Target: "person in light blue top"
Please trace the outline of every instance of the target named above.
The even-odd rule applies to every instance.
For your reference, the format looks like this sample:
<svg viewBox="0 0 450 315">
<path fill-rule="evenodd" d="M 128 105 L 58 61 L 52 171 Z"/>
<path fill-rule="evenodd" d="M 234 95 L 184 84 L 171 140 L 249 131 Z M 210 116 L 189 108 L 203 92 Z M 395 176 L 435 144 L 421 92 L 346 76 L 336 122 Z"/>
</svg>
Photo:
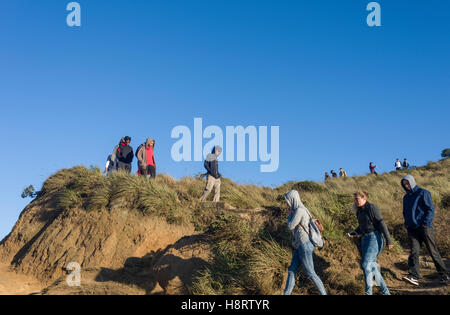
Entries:
<svg viewBox="0 0 450 315">
<path fill-rule="evenodd" d="M 291 264 L 288 270 L 288 276 L 286 285 L 283 295 L 290 295 L 294 287 L 296 279 L 296 275 L 300 265 L 302 265 L 306 274 L 313 282 L 319 291 L 321 295 L 327 295 L 325 288 L 321 280 L 316 273 L 314 267 L 313 256 L 314 246 L 311 242 L 309 236 L 309 225 L 310 217 L 306 208 L 301 201 L 299 194 L 296 190 L 292 190 L 284 196 L 290 208 L 290 214 L 288 218 L 287 226 L 292 232 L 292 245 L 294 249 Z"/>
</svg>

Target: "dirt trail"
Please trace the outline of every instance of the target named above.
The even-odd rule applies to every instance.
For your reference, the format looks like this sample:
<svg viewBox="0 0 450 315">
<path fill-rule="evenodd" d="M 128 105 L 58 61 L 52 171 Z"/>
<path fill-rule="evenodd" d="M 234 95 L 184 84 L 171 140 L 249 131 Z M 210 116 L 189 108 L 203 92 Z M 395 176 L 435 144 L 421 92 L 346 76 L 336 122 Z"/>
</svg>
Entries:
<svg viewBox="0 0 450 315">
<path fill-rule="evenodd" d="M 71 288 L 65 285 L 64 281 L 59 281 L 47 288 L 37 280 L 32 277 L 14 272 L 10 268 L 10 264 L 0 263 L 0 295 L 23 295 L 44 293 L 49 294 L 146 294 L 158 294 L 158 292 L 149 292 L 152 290 L 143 290 L 148 286 L 155 287 L 153 277 L 143 276 L 139 266 L 128 266 L 125 269 L 116 271 L 112 270 L 103 270 L 100 274 L 99 270 L 86 271 L 83 278 L 83 288 Z M 430 259 L 422 256 L 421 261 L 423 278 L 419 287 L 407 284 L 400 277 L 406 273 L 405 268 L 394 268 L 395 278 L 388 282 L 388 286 L 392 294 L 397 295 L 450 295 L 450 285 L 445 286 L 439 283 L 439 278 Z M 178 263 L 183 270 L 191 260 L 185 260 L 179 259 Z M 173 248 L 182 247 L 181 243 L 188 242 L 189 238 L 178 244 L 174 244 Z M 176 274 L 179 270 L 176 269 L 174 264 L 170 271 Z M 149 265 L 143 264 L 144 270 L 148 273 Z M 163 261 L 158 264 L 166 268 L 165 263 L 171 263 Z M 107 278 L 99 280 L 99 274 Z M 159 294 L 163 294 L 162 289 L 158 286 L 161 292 Z M 167 279 L 178 278 L 177 278 L 172 276 Z M 167 254 L 173 254 L 172 250 Z M 446 260 L 447 266 L 450 260 Z M 134 272 L 126 272 L 129 269 Z M 406 254 L 401 257 L 406 258 Z M 140 261 L 145 259 L 136 259 Z M 133 277 L 134 273 L 137 278 Z M 108 273 L 113 274 L 108 276 Z"/>
<path fill-rule="evenodd" d="M 9 265 L 4 263 L 0 263 L 0 295 L 26 295 L 40 292 L 43 288 L 41 284 L 35 279 L 29 276 L 18 274 L 10 270 Z"/>
<path fill-rule="evenodd" d="M 450 284 L 445 285 L 440 283 L 440 277 L 436 270 L 430 257 L 425 255 L 426 256 L 420 256 L 421 272 L 420 286 L 415 286 L 402 280 L 402 275 L 407 275 L 407 267 L 399 268 L 400 272 L 397 281 L 393 286 L 388 286 L 392 294 L 401 295 L 450 295 Z M 444 257 L 444 261 L 449 269 L 450 265 L 450 260 Z M 405 261 L 407 261 L 408 255 L 405 253 L 400 256 Z"/>
</svg>

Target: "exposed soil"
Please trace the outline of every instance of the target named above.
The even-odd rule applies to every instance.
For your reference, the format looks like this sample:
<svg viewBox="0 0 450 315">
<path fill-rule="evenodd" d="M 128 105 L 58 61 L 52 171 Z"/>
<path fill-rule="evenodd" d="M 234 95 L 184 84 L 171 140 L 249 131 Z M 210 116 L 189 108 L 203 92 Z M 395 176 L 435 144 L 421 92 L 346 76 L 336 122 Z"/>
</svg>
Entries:
<svg viewBox="0 0 450 315">
<path fill-rule="evenodd" d="M 11 270 L 9 265 L 2 263 L 0 266 L 0 295 L 25 295 L 37 293 L 43 289 L 43 285 L 38 281 L 32 277 L 17 273 Z"/>
</svg>

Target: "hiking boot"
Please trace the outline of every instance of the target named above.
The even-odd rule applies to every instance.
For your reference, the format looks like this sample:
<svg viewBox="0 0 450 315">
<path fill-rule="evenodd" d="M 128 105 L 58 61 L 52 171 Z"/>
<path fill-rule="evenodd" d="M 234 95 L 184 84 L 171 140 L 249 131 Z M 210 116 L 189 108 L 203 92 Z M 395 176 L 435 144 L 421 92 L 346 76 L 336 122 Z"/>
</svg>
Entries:
<svg viewBox="0 0 450 315">
<path fill-rule="evenodd" d="M 448 275 L 445 274 L 441 276 L 440 283 L 446 285 L 448 284 L 450 279 Z"/>
<path fill-rule="evenodd" d="M 419 286 L 419 281 L 416 277 L 409 275 L 408 276 L 404 276 L 403 279 L 408 282 L 414 285 Z"/>
</svg>

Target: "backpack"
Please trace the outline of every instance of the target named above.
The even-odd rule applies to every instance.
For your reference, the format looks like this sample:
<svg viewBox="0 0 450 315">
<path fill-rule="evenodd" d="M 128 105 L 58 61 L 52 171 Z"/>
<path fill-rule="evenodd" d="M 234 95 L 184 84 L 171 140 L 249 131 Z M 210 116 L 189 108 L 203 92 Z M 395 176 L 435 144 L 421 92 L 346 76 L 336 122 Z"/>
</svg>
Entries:
<svg viewBox="0 0 450 315">
<path fill-rule="evenodd" d="M 319 220 L 312 217 L 309 211 L 305 208 L 310 218 L 309 225 L 309 229 L 310 233 L 307 233 L 306 229 L 302 226 L 302 227 L 309 236 L 311 242 L 315 247 L 322 248 L 325 244 L 325 240 L 322 235 L 323 230 L 324 230 L 323 226 Z"/>
<path fill-rule="evenodd" d="M 139 146 L 135 152 L 136 159 L 138 157 L 138 153 L 140 150 L 144 145 L 145 144 L 143 144 L 139 145 Z"/>
</svg>

